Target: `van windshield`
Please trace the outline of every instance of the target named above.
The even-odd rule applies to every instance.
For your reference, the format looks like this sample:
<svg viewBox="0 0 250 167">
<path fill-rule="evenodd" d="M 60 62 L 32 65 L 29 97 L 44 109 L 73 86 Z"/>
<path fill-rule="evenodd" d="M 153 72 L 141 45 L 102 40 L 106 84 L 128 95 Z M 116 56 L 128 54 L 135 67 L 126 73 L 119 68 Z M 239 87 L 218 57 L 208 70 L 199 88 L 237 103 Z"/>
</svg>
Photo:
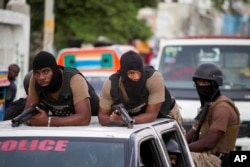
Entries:
<svg viewBox="0 0 250 167">
<path fill-rule="evenodd" d="M 93 138 L 68 138 L 43 137 L 35 138 L 19 137 L 13 138 L 5 137 L 7 138 L 1 137 L 0 140 L 0 167 L 12 167 L 16 166 L 25 167 L 33 166 L 42 167 L 91 167 L 89 166 L 102 167 L 106 166 L 109 167 L 123 167 L 127 166 L 126 161 L 127 144 L 125 140 L 114 139 L 100 140 Z"/>
<path fill-rule="evenodd" d="M 233 46 L 217 45 L 195 45 L 197 46 L 189 45 L 176 45 L 174 46 L 166 46 L 163 50 L 161 57 L 160 63 L 159 70 L 162 74 L 165 80 L 166 84 L 169 89 L 194 89 L 194 84 L 192 78 L 194 71 L 198 64 L 206 62 L 212 62 L 216 63 L 221 66 L 223 74 L 223 85 L 220 90 L 243 90 L 250 89 L 250 46 L 239 46 L 231 45 Z"/>
</svg>

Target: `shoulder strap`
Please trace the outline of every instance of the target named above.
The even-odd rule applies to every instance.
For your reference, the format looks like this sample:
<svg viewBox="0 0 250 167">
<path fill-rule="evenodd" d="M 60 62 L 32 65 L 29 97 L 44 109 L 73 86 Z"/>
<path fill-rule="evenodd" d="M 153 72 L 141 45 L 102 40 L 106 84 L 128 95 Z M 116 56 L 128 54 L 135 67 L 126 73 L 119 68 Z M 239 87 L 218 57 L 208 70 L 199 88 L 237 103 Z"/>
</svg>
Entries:
<svg viewBox="0 0 250 167">
<path fill-rule="evenodd" d="M 90 101 L 92 116 L 96 116 L 98 115 L 99 105 L 99 97 L 92 85 L 90 84 L 83 74 L 76 69 L 74 68 L 65 68 L 65 77 L 71 77 L 69 78 L 68 79 L 68 84 L 67 89 L 70 89 L 70 79 L 73 75 L 78 74 L 80 74 L 85 80 L 88 86 L 88 92 L 90 96 Z M 68 90 L 70 94 L 71 94 L 71 90 Z M 66 92 L 65 94 L 64 92 L 64 96 L 67 96 Z"/>
<path fill-rule="evenodd" d="M 145 71 L 146 78 L 150 78 L 156 70 L 156 68 L 155 70 L 153 66 L 144 66 L 144 73 Z"/>
<path fill-rule="evenodd" d="M 162 104 L 158 117 L 166 117 L 170 111 L 174 106 L 175 102 L 175 99 L 173 98 L 172 97 L 166 86 L 164 86 L 165 96 L 165 100 Z M 147 78 L 151 77 L 156 70 L 153 66 L 145 66 L 144 69 L 146 75 L 146 79 Z"/>
<path fill-rule="evenodd" d="M 84 78 L 87 83 L 88 87 L 88 92 L 90 96 L 90 100 L 91 110 L 92 116 L 96 116 L 98 115 L 99 107 L 99 97 L 94 88 L 88 81 L 82 73 L 78 73 L 81 74 L 83 78 Z"/>
<path fill-rule="evenodd" d="M 73 76 L 76 74 L 78 74 L 78 71 L 76 69 L 70 68 L 64 68 L 63 70 L 64 80 L 63 91 L 62 93 L 61 91 L 61 97 L 62 95 L 64 99 L 69 99 L 72 94 L 70 86 L 70 80 L 72 77 Z"/>
<path fill-rule="evenodd" d="M 119 88 L 118 84 L 119 86 L 119 80 L 120 76 L 119 72 L 117 72 L 113 74 L 108 78 L 111 80 L 111 88 L 110 93 L 113 100 L 115 104 L 119 104 L 121 100 L 120 101 L 121 96 Z"/>
</svg>

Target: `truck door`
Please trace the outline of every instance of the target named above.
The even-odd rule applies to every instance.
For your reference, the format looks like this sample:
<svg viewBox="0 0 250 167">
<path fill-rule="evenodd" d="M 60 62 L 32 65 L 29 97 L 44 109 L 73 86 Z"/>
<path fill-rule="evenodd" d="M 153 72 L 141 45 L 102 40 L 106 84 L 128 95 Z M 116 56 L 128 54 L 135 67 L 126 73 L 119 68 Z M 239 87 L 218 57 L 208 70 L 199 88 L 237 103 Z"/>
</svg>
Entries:
<svg viewBox="0 0 250 167">
<path fill-rule="evenodd" d="M 173 122 L 164 123 L 156 125 L 154 125 L 154 128 L 156 132 L 159 137 L 159 141 L 162 145 L 165 153 L 166 158 L 171 162 L 172 166 L 181 167 L 191 167 L 195 166 L 192 159 L 186 140 L 179 126 L 176 121 L 171 121 Z M 174 162 L 173 161 L 173 156 L 175 157 Z"/>
<path fill-rule="evenodd" d="M 167 162 L 163 155 L 164 154 L 160 146 L 159 140 L 158 140 L 156 135 L 152 129 L 148 128 L 147 129 L 143 129 L 143 130 L 133 135 L 132 138 L 133 144 L 131 145 L 136 155 L 134 160 L 132 160 L 133 163 L 140 167 L 165 167 L 170 165 L 167 165 Z"/>
</svg>

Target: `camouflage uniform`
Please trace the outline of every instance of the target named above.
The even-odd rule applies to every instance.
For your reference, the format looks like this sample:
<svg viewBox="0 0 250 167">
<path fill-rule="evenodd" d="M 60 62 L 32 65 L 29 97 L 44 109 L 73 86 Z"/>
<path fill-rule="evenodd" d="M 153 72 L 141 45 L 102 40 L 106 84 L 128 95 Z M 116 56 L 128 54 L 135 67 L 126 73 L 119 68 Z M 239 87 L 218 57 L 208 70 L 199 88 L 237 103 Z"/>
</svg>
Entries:
<svg viewBox="0 0 250 167">
<path fill-rule="evenodd" d="M 184 135 L 186 132 L 186 131 L 182 125 L 183 120 L 180 112 L 180 107 L 175 101 L 175 104 L 173 108 L 169 113 L 168 116 L 169 116 L 177 121 L 180 126 L 183 133 Z"/>
<path fill-rule="evenodd" d="M 201 153 L 191 152 L 192 157 L 194 162 L 196 166 L 197 167 L 221 167 L 221 160 L 216 156 L 212 154 L 206 153 L 207 152 Z"/>
</svg>

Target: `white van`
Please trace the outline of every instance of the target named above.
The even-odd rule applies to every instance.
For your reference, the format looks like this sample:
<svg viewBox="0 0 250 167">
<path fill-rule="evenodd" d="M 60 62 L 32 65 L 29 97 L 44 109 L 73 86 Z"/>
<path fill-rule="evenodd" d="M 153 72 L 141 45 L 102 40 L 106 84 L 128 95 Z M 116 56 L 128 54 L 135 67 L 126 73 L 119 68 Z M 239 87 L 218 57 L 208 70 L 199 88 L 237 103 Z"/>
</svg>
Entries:
<svg viewBox="0 0 250 167">
<path fill-rule="evenodd" d="M 184 120 L 184 127 L 189 130 L 191 124 L 197 113 L 197 108 L 201 105 L 197 94 L 194 88 L 194 84 L 192 78 L 195 69 L 199 63 L 208 62 L 214 62 L 221 66 L 223 73 L 223 86 L 220 88 L 222 93 L 232 99 L 238 107 L 240 111 L 240 118 L 242 122 L 240 131 L 238 137 L 250 137 L 250 38 L 226 37 L 192 37 L 188 38 L 168 39 L 162 39 L 159 44 L 159 51 L 156 59 L 156 67 L 162 74 L 165 80 L 165 84 L 171 93 L 176 98 L 178 103 L 182 107 L 181 113 Z"/>
</svg>

